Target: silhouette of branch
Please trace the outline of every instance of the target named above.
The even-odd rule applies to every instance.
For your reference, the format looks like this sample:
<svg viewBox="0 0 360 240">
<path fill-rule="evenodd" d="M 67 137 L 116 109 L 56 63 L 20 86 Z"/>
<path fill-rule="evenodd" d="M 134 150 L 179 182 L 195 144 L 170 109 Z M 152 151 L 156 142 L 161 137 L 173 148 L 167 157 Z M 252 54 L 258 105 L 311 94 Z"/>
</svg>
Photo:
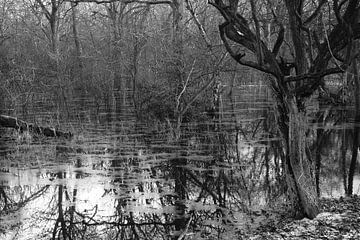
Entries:
<svg viewBox="0 0 360 240">
<path fill-rule="evenodd" d="M 285 82 L 291 82 L 300 81 L 305 79 L 309 79 L 320 78 L 329 75 L 338 73 L 342 73 L 344 71 L 342 67 L 333 67 L 335 68 L 330 68 L 325 70 L 325 71 L 315 73 L 311 73 L 295 76 L 289 76 L 285 77 Z"/>
<path fill-rule="evenodd" d="M 318 5 L 317 7 L 311 15 L 305 20 L 303 24 L 306 25 L 310 23 L 318 16 L 321 11 L 322 6 L 328 1 L 326 0 L 321 0 Z"/>
<path fill-rule="evenodd" d="M 267 73 L 273 74 L 273 72 L 263 67 L 257 63 L 256 62 L 248 61 L 247 61 L 242 58 L 246 55 L 244 54 L 236 54 L 232 49 L 225 36 L 225 27 L 226 27 L 228 23 L 225 23 L 219 26 L 220 33 L 220 36 L 223 42 L 225 47 L 233 59 L 237 61 L 239 64 L 253 68 Z"/>
<path fill-rule="evenodd" d="M 19 130 L 20 132 L 27 131 L 31 132 L 32 133 L 43 135 L 49 137 L 60 137 L 71 138 L 73 133 L 69 132 L 65 132 L 54 129 L 56 128 L 45 127 L 39 126 L 35 124 L 31 124 L 14 117 L 4 115 L 0 115 L 0 126 L 9 128 L 13 128 Z"/>
<path fill-rule="evenodd" d="M 70 2 L 77 3 L 75 4 L 82 3 L 89 3 L 104 4 L 108 3 L 121 2 L 126 4 L 131 3 L 136 3 L 153 5 L 164 4 L 172 4 L 173 2 L 169 0 L 158 0 L 160 1 L 153 0 L 149 1 L 145 0 L 66 0 L 64 1 Z"/>
</svg>

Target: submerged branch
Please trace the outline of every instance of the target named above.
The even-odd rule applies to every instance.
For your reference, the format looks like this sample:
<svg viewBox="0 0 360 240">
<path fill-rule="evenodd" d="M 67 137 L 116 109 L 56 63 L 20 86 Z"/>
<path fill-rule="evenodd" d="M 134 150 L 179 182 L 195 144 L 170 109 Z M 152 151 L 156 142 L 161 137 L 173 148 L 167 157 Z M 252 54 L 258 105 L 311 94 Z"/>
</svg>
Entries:
<svg viewBox="0 0 360 240">
<path fill-rule="evenodd" d="M 32 133 L 43 135 L 49 137 L 60 137 L 71 138 L 73 133 L 69 132 L 65 132 L 57 130 L 55 128 L 39 126 L 35 124 L 28 123 L 24 121 L 18 119 L 14 117 L 4 115 L 0 115 L 0 126 L 2 127 L 13 128 L 19 130 L 20 132 L 27 131 L 31 132 Z"/>
</svg>

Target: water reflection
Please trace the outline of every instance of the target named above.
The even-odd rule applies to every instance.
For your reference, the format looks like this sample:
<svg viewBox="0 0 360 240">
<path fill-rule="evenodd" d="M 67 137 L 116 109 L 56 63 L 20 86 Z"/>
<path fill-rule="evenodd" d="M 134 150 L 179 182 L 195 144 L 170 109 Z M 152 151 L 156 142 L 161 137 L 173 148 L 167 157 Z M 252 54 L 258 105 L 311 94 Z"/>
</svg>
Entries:
<svg viewBox="0 0 360 240">
<path fill-rule="evenodd" d="M 263 205 L 271 198 L 282 192 L 277 183 L 283 181 L 281 171 L 281 154 L 278 137 L 270 134 L 269 104 L 262 101 L 243 111 L 224 110 L 222 123 L 214 121 L 183 125 L 182 138 L 172 142 L 170 134 L 163 127 L 137 121 L 132 110 L 123 107 L 121 114 L 101 110 L 101 106 L 94 107 L 91 100 L 82 99 L 81 104 L 91 104 L 80 111 L 75 107 L 80 103 L 73 103 L 73 118 L 58 121 L 58 125 L 73 131 L 75 136 L 72 140 L 42 138 L 38 136 L 32 137 L 9 130 L 1 129 L 0 147 L 0 233 L 4 239 L 177 239 L 186 237 L 190 239 L 231 239 L 235 233 L 243 231 L 244 221 L 250 220 L 245 216 Z M 43 106 L 32 113 L 46 122 L 53 122 L 53 111 L 42 111 Z M 29 113 L 24 118 L 31 119 L 35 117 Z M 336 195 L 331 191 L 324 191 L 328 195 Z M 323 185 L 331 185 L 324 180 Z"/>
<path fill-rule="evenodd" d="M 154 136 L 154 132 L 148 133 L 144 130 L 134 132 L 134 123 L 112 121 L 109 125 L 87 124 L 82 124 L 83 132 L 70 142 L 59 139 L 48 139 L 39 137 L 38 139 L 16 139 L 9 137 L 18 135 L 11 131 L 3 135 L 1 162 L 2 166 L 1 183 L 1 231 L 6 239 L 146 239 L 171 238 L 189 222 L 189 217 L 185 215 L 185 196 L 179 197 L 175 188 L 177 179 L 174 175 L 180 170 L 173 170 L 173 162 L 184 159 L 184 146 L 169 143 L 164 136 Z"/>
</svg>

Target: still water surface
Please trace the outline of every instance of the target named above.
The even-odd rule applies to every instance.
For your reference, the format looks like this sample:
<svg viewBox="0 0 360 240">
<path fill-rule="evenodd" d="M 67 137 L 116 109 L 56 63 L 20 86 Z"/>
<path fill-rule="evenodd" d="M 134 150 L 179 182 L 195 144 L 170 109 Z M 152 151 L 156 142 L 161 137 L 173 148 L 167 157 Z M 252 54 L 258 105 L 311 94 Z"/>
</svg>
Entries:
<svg viewBox="0 0 360 240">
<path fill-rule="evenodd" d="M 218 205 L 214 203 L 208 193 L 202 191 L 202 184 L 208 184 L 202 176 L 208 176 L 211 183 L 222 167 L 216 166 L 205 168 L 215 157 L 208 151 L 214 147 L 197 140 L 203 133 L 191 133 L 191 128 L 197 128 L 189 123 L 186 127 L 188 136 L 180 143 L 173 142 L 169 133 L 161 127 L 138 122 L 130 109 L 123 108 L 121 113 L 108 113 L 97 110 L 89 102 L 84 111 L 74 110 L 72 118 L 63 121 L 56 119 L 56 111 L 43 111 L 44 107 L 40 107 L 22 114 L 21 118 L 30 122 L 45 122 L 73 132 L 75 136 L 72 140 L 46 138 L 39 136 L 30 136 L 24 133 L 20 134 L 12 130 L 1 129 L 0 169 L 1 219 L 0 233 L 4 239 L 170 239 L 177 234 L 176 219 L 181 215 L 185 223 L 196 222 L 210 226 L 206 234 L 211 235 L 215 225 L 210 221 L 221 222 Z M 192 172 L 193 179 L 183 179 L 187 194 L 182 204 L 186 206 L 186 213 L 177 214 L 179 198 L 175 188 L 174 166 L 173 162 L 180 158 L 187 158 L 187 166 L 179 166 Z M 190 234 L 200 239 L 205 233 L 192 227 Z M 211 138 L 211 133 L 207 131 L 206 136 Z M 204 213 L 195 213 L 199 210 Z"/>
<path fill-rule="evenodd" d="M 165 131 L 164 125 L 138 121 L 129 107 L 117 113 L 108 113 L 96 107 L 89 101 L 82 111 L 74 107 L 68 119 L 62 120 L 56 117 L 57 113 L 51 109 L 44 112 L 44 105 L 20 115 L 24 120 L 59 126 L 61 129 L 75 133 L 73 139 L 55 139 L 18 133 L 12 130 L 1 129 L 0 148 L 0 206 L 2 211 L 0 215 L 0 231 L 1 239 L 171 239 L 182 235 L 189 239 L 231 239 L 236 231 L 243 231 L 244 222 L 250 220 L 241 213 L 262 207 L 266 201 L 266 191 L 261 186 L 264 176 L 264 167 L 262 162 L 257 160 L 267 147 L 253 141 L 241 141 L 237 144 L 240 151 L 235 158 L 224 159 L 224 155 L 233 156 L 235 149 L 223 143 L 234 138 L 235 124 L 233 120 L 224 118 L 221 130 L 213 128 L 213 123 L 185 124 L 182 131 L 184 135 L 181 141 L 173 142 L 170 131 Z M 331 186 L 331 181 L 326 181 L 325 195 L 338 196 L 342 190 L 337 179 Z M 244 125 L 256 122 L 256 118 L 250 118 L 247 111 L 240 120 Z M 185 173 L 181 182 L 175 182 L 178 172 Z M 253 106 L 249 111 L 263 111 L 265 107 Z M 359 180 L 355 181 L 355 191 L 359 190 Z M 186 194 L 181 197 L 178 189 L 184 189 Z"/>
</svg>

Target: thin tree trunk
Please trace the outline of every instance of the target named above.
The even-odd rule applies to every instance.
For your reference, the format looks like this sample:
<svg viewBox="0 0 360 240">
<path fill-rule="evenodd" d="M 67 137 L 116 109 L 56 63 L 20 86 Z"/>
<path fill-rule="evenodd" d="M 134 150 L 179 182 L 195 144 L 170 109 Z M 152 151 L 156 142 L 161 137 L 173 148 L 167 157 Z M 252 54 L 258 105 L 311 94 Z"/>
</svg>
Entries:
<svg viewBox="0 0 360 240">
<path fill-rule="evenodd" d="M 355 58 L 352 65 L 353 70 L 355 87 L 354 91 L 355 105 L 355 115 L 354 128 L 353 141 L 352 152 L 352 156 L 349 169 L 348 182 L 348 186 L 347 190 L 346 195 L 352 195 L 353 191 L 353 180 L 356 168 L 358 151 L 359 144 L 360 118 L 360 86 L 358 73 L 357 66 L 357 62 Z"/>
<path fill-rule="evenodd" d="M 81 49 L 80 42 L 78 37 L 77 24 L 77 11 L 75 3 L 71 2 L 72 12 L 72 28 L 74 40 L 75 48 L 76 52 L 76 56 L 79 57 L 80 57 L 81 53 Z M 79 58 L 78 60 L 80 60 Z"/>
<path fill-rule="evenodd" d="M 182 114 L 183 102 L 182 96 L 187 83 L 185 81 L 184 63 L 183 58 L 184 53 L 183 38 L 184 27 L 182 21 L 183 16 L 184 12 L 184 4 L 182 0 L 173 0 L 171 5 L 172 11 L 173 23 L 172 30 L 172 45 L 174 57 L 174 69 L 173 74 L 176 86 L 175 93 L 176 99 L 177 99 L 175 104 L 174 115 L 177 119 L 175 128 L 175 137 L 179 139 L 180 129 L 182 122 L 182 118 L 183 118 Z"/>
<path fill-rule="evenodd" d="M 182 20 L 184 12 L 184 4 L 183 0 L 173 0 L 171 6 L 172 10 L 173 22 L 172 31 L 173 35 L 172 37 L 173 51 L 175 59 L 174 66 L 174 72 L 173 74 L 176 86 L 176 97 L 181 98 L 182 91 L 185 86 L 185 75 L 183 63 L 183 32 L 184 30 Z M 175 214 L 175 228 L 176 232 L 172 238 L 177 239 L 181 236 L 181 232 L 186 228 L 186 214 L 185 210 L 186 190 L 187 185 L 186 176 L 186 172 L 184 168 L 187 163 L 186 157 L 182 155 L 173 160 L 173 170 L 175 181 L 175 193 L 177 197 L 175 204 L 176 213 Z M 179 98 L 175 104 L 174 114 L 176 118 L 174 139 L 178 142 L 180 146 L 185 147 L 182 134 L 181 135 L 182 114 L 181 109 L 183 108 Z"/>
<path fill-rule="evenodd" d="M 324 132 L 324 130 L 322 129 L 317 129 L 317 140 L 315 158 L 315 180 L 317 196 L 320 197 L 321 192 L 320 191 L 320 180 L 321 162 L 321 156 L 322 140 Z"/>
<path fill-rule="evenodd" d="M 77 73 L 73 74 L 76 76 L 78 74 L 80 78 L 81 81 L 82 79 L 82 69 L 81 52 L 81 48 L 80 41 L 78 36 L 77 25 L 77 13 L 76 4 L 72 2 L 71 1 L 72 13 L 72 28 L 74 41 L 75 47 L 75 55 L 76 59 L 75 70 L 79 72 L 76 74 Z"/>
<path fill-rule="evenodd" d="M 342 130 L 341 153 L 341 160 L 340 158 L 341 163 L 341 167 L 342 173 L 343 183 L 345 194 L 348 192 L 347 187 L 348 187 L 347 180 L 347 174 L 346 163 L 347 147 L 346 134 L 346 130 L 344 129 Z"/>
<path fill-rule="evenodd" d="M 133 51 L 132 56 L 133 54 L 131 67 L 132 85 L 132 99 L 134 107 L 136 114 L 139 114 L 138 109 L 137 89 L 138 73 L 138 68 L 139 60 L 142 49 L 146 42 L 145 41 L 139 32 L 142 33 L 143 30 L 144 32 L 144 23 L 147 17 L 148 12 L 144 13 L 140 21 L 140 26 L 138 30 L 136 30 L 134 38 L 134 42 Z"/>
<path fill-rule="evenodd" d="M 113 74 L 112 73 L 113 83 L 112 89 L 113 95 L 113 101 L 112 103 L 113 107 L 114 119 L 118 119 L 122 112 L 125 105 L 125 79 L 123 75 L 123 64 L 120 60 L 122 56 L 121 41 L 122 36 L 121 25 L 123 24 L 120 19 L 122 18 L 123 11 L 122 10 L 126 5 L 128 3 L 121 3 L 119 6 L 115 3 L 110 3 L 106 8 L 110 23 L 110 42 L 109 46 L 110 56 L 110 63 Z"/>
<path fill-rule="evenodd" d="M 135 36 L 135 41 L 133 50 L 132 67 L 132 98 L 134 106 L 136 113 L 138 113 L 137 104 L 137 98 L 136 100 L 137 92 L 136 94 L 137 89 L 138 65 L 138 60 L 140 53 L 141 49 L 139 37 Z"/>
</svg>

